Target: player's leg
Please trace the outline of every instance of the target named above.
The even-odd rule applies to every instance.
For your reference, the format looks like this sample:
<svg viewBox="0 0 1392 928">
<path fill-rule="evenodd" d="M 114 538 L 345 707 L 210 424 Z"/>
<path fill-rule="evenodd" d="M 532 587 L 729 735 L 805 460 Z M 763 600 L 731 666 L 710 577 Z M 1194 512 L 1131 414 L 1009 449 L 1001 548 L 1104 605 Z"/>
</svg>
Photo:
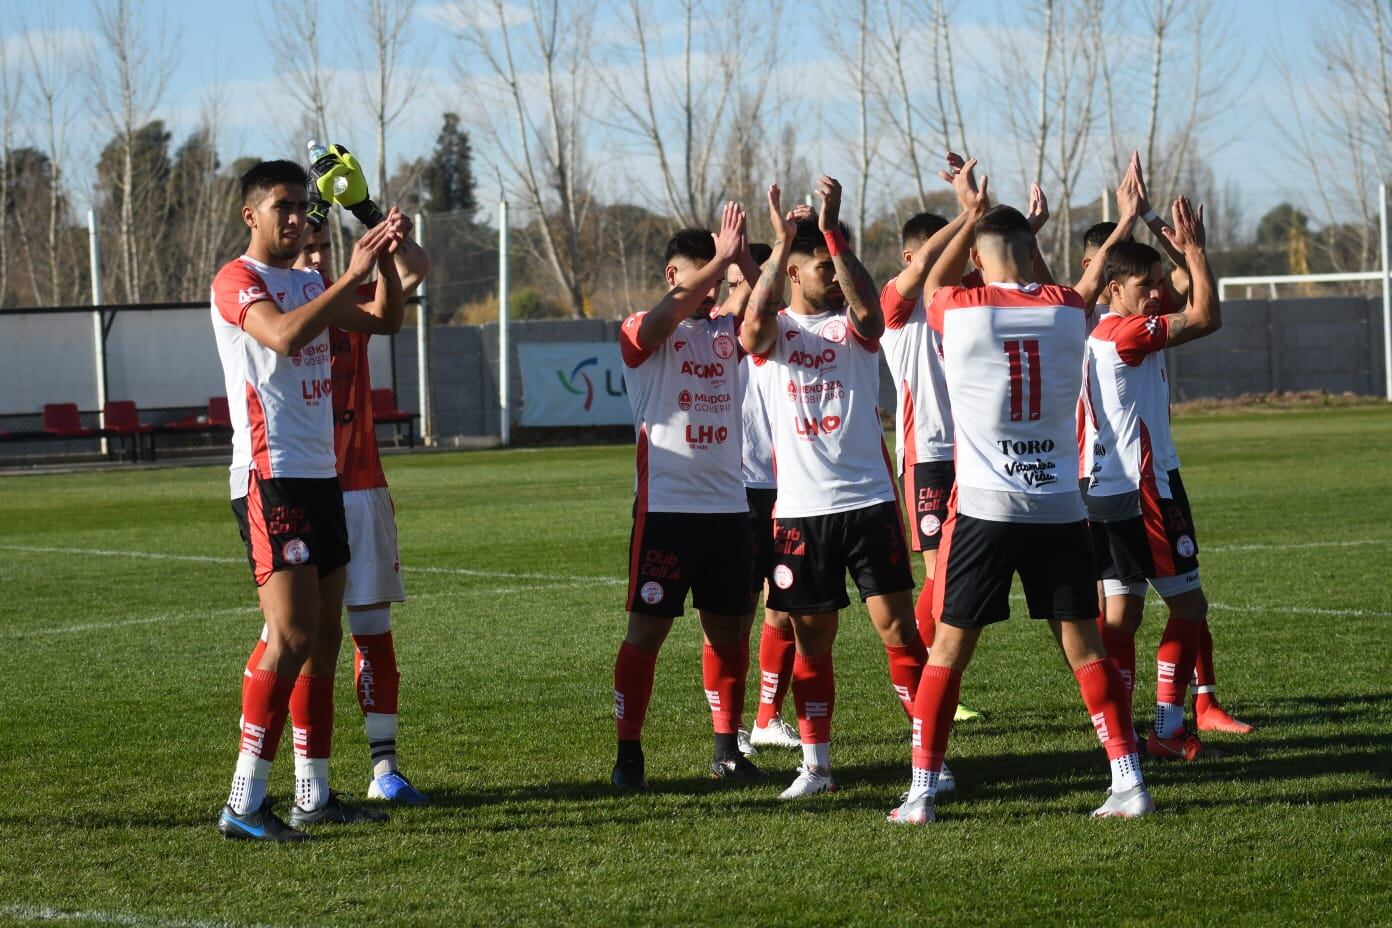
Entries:
<svg viewBox="0 0 1392 928">
<path fill-rule="evenodd" d="M 1146 742 L 1147 755 L 1161 758 L 1192 760 L 1204 754 L 1205 748 L 1197 736 L 1185 729 L 1184 718 L 1187 685 L 1192 680 L 1208 605 L 1195 573 L 1191 581 L 1196 585 L 1186 589 L 1188 577 L 1157 578 L 1157 589 L 1166 591 L 1163 597 L 1169 612 L 1169 618 L 1157 651 L 1156 715 L 1153 732 Z"/>
<path fill-rule="evenodd" d="M 759 652 L 759 668 L 760 680 L 758 709 L 754 727 L 749 735 L 753 748 L 776 747 L 796 750 L 801 746 L 797 729 L 782 718 L 781 711 L 792 680 L 796 643 L 791 616 L 786 612 L 771 608 L 766 603 L 760 631 Z"/>
<path fill-rule="evenodd" d="M 1225 710 L 1218 700 L 1216 692 L 1216 676 L 1213 657 L 1213 642 L 1209 622 L 1205 620 L 1202 631 L 1193 680 L 1193 706 L 1196 729 L 1200 731 L 1215 731 L 1233 734 L 1246 734 L 1254 730 L 1252 725 L 1234 717 Z"/>
<path fill-rule="evenodd" d="M 703 633 L 703 685 L 711 711 L 714 745 L 711 772 L 712 778 L 746 782 L 762 782 L 768 775 L 747 759 L 740 747 L 739 734 L 743 729 L 743 713 L 749 662 L 749 636 L 753 614 L 732 615 L 701 609 L 698 613 Z"/>
<path fill-rule="evenodd" d="M 796 640 L 792 686 L 803 759 L 794 782 L 779 795 L 784 799 L 794 799 L 837 790 L 830 768 L 830 743 L 836 691 L 832 651 L 839 624 L 839 613 L 835 611 L 813 613 L 792 612 L 790 616 Z"/>
<path fill-rule="evenodd" d="M 1122 522 L 1110 523 L 1095 517 L 1089 524 L 1099 577 L 1097 584 L 1099 607 L 1098 627 L 1108 657 L 1117 665 L 1129 692 L 1134 690 L 1136 660 L 1135 655 L 1135 638 L 1143 617 L 1145 599 L 1148 589 L 1145 578 L 1150 569 L 1149 558 L 1139 563 L 1129 549 L 1128 542 L 1143 531 L 1139 525 Z M 1145 546 L 1140 542 L 1143 556 Z"/>
<path fill-rule="evenodd" d="M 909 564 L 909 555 L 897 504 L 888 502 L 837 515 L 844 534 L 839 540 L 844 550 L 847 569 L 855 583 L 887 655 L 891 684 L 907 716 L 911 718 L 914 694 L 926 660 L 927 652 L 919 636 L 914 610 L 913 581 Z"/>
</svg>

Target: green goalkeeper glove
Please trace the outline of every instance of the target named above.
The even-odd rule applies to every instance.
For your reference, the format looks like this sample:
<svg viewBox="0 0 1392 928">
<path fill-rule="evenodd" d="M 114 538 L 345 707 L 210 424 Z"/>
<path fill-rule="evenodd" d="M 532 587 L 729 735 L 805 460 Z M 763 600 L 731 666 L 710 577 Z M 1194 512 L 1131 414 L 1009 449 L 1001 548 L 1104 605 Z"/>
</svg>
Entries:
<svg viewBox="0 0 1392 928">
<path fill-rule="evenodd" d="M 380 209 L 370 198 L 366 177 L 358 160 L 345 146 L 335 144 L 330 146 L 328 157 L 335 157 L 343 170 L 333 176 L 344 178 L 347 186 L 333 195 L 334 200 L 341 206 L 351 211 L 366 227 L 371 228 L 384 221 L 385 216 Z"/>
</svg>

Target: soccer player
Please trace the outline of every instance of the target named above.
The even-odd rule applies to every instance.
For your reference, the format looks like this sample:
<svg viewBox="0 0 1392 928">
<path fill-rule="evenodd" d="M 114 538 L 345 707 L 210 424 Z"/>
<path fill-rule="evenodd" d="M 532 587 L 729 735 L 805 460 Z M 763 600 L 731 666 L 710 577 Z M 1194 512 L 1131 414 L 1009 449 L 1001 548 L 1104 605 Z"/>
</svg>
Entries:
<svg viewBox="0 0 1392 928">
<path fill-rule="evenodd" d="M 293 268 L 304 246 L 308 201 L 306 172 L 294 162 L 274 161 L 255 165 L 242 176 L 242 217 L 251 232 L 246 254 L 222 267 L 213 282 L 211 312 L 234 428 L 230 481 L 232 504 L 247 551 L 269 635 L 260 662 L 244 686 L 240 748 L 230 796 L 219 817 L 218 830 L 229 838 L 287 842 L 307 837 L 272 814 L 266 785 L 287 715 L 313 701 L 319 718 L 332 719 L 332 676 L 341 639 L 340 613 L 349 550 L 334 455 L 328 325 L 374 330 L 401 289 L 389 255 L 400 235 L 397 223 L 384 223 L 357 242 L 344 277 L 326 288 L 320 274 Z M 333 821 L 346 823 L 386 821 L 383 814 L 348 806 L 327 790 L 326 760 L 307 784 L 299 776 L 291 825 Z M 332 726 L 324 724 L 303 732 L 308 756 L 327 758 Z M 371 306 L 359 306 L 354 292 L 376 266 L 385 284 Z"/>
<path fill-rule="evenodd" d="M 1102 570 L 1108 636 L 1133 638 L 1141 623 L 1148 583 L 1164 599 L 1170 615 L 1157 654 L 1156 718 L 1145 748 L 1149 756 L 1190 760 L 1205 753 L 1199 738 L 1184 728 L 1184 694 L 1194 670 L 1207 611 L 1199 575 L 1193 518 L 1180 476 L 1171 430 L 1163 350 L 1211 334 L 1222 325 L 1213 272 L 1207 263 L 1202 207 L 1196 212 L 1184 198 L 1173 203 L 1173 227 L 1162 234 L 1183 257 L 1190 279 L 1188 302 L 1180 312 L 1164 313 L 1166 283 L 1161 254 L 1147 245 L 1122 240 L 1106 251 L 1101 275 L 1108 312 L 1099 319 L 1087 342 L 1084 431 L 1080 443 L 1086 475 L 1086 500 Z M 1128 650 L 1134 674 L 1134 643 Z"/>
<path fill-rule="evenodd" d="M 1009 618 L 1012 575 L 1019 573 L 1030 615 L 1048 621 L 1075 678 L 1112 768 L 1112 792 L 1094 816 L 1137 816 L 1154 810 L 1141 774 L 1124 682 L 1104 651 L 1097 628 L 1096 571 L 1084 505 L 1074 477 L 1078 470 L 1075 413 L 1083 354 L 1086 307 L 1083 297 L 1069 288 L 1031 282 L 1033 233 L 1025 216 L 1007 205 L 989 209 L 987 177 L 976 184 L 972 159 L 952 179 L 960 201 L 972 212 L 926 277 L 929 323 L 942 339 L 947 388 L 953 414 L 957 462 L 956 487 L 944 526 L 934 593 L 935 640 L 915 698 L 912 776 L 908 796 L 887 817 L 893 823 L 924 824 L 935 820 L 935 800 L 961 680 L 984 627 Z M 969 256 L 982 273 L 984 287 L 957 287 Z"/>
<path fill-rule="evenodd" d="M 754 555 L 753 584 L 756 601 L 761 592 L 767 595 L 767 581 L 772 565 L 774 507 L 777 495 L 772 444 L 765 401 L 750 356 L 744 355 L 738 368 L 742 399 L 742 469 L 749 510 Z M 800 743 L 796 729 L 781 718 L 781 709 L 790 684 L 795 651 L 791 620 L 787 613 L 771 608 L 766 601 L 759 645 L 759 698 L 756 722 L 752 730 L 739 729 L 739 749 L 747 756 L 755 756 L 760 748 L 799 749 Z M 754 286 L 736 262 L 727 267 L 726 279 L 729 295 L 720 312 L 742 319 Z M 762 266 L 772 254 L 770 245 L 752 242 L 747 246 L 754 265 Z"/>
<path fill-rule="evenodd" d="M 817 219 L 798 221 L 782 216 L 778 186 L 769 188 L 770 217 L 776 232 L 775 250 L 751 297 L 740 339 L 754 358 L 768 407 L 778 471 L 778 495 L 770 605 L 791 614 L 796 642 L 792 685 L 803 754 L 798 776 L 780 797 L 793 799 L 835 790 L 829 752 L 835 688 L 832 654 L 840 610 L 849 606 L 844 580 L 849 570 L 886 650 L 893 686 L 908 713 L 926 654 L 914 623 L 911 573 L 898 502 L 878 411 L 879 339 L 885 327 L 874 283 L 851 249 L 838 217 L 842 188 L 835 179 L 823 175 L 816 186 L 821 202 Z M 779 311 L 784 278 L 792 285 L 787 310 Z"/>
<path fill-rule="evenodd" d="M 748 635 L 752 618 L 752 546 L 748 507 L 741 470 L 741 400 L 738 390 L 738 325 L 733 315 L 712 316 L 716 289 L 731 263 L 744 260 L 744 278 L 753 280 L 759 272 L 744 246 L 745 216 L 737 204 L 727 203 L 717 235 L 701 229 L 680 230 L 667 244 L 664 273 L 669 292 L 650 310 L 630 315 L 621 325 L 620 346 L 637 439 L 634 520 L 630 549 L 627 631 L 615 662 L 614 689 L 618 753 L 610 781 L 619 788 L 647 790 L 641 735 L 652 691 L 656 658 L 690 590 L 704 636 L 703 669 L 715 740 L 711 777 L 749 782 L 767 778 L 738 748 L 748 666 Z"/>
</svg>

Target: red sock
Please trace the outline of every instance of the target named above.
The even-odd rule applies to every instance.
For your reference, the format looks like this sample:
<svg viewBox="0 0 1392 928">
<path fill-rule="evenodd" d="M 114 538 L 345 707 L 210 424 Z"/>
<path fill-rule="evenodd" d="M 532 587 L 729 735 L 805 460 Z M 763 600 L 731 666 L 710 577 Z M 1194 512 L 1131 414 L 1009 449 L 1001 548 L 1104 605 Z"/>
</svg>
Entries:
<svg viewBox="0 0 1392 928">
<path fill-rule="evenodd" d="M 1103 659 L 1081 666 L 1074 671 L 1085 706 L 1109 759 L 1117 759 L 1137 751 L 1129 698 L 1119 670 L 1111 660 Z"/>
<path fill-rule="evenodd" d="M 614 678 L 615 715 L 618 738 L 622 740 L 640 740 L 652 693 L 657 652 L 647 651 L 625 641 L 621 646 L 616 660 Z"/>
<path fill-rule="evenodd" d="M 923 584 L 915 603 L 915 617 L 920 639 L 925 648 L 931 648 L 935 635 L 935 624 L 932 613 L 934 593 L 934 577 L 924 577 Z"/>
<path fill-rule="evenodd" d="M 331 756 L 331 749 L 333 726 L 333 676 L 315 676 L 302 674 L 295 679 L 289 702 L 289 709 L 297 756 L 312 758 L 327 758 Z"/>
<path fill-rule="evenodd" d="M 1203 627 L 1200 623 L 1172 616 L 1167 623 L 1157 651 L 1157 673 L 1156 702 L 1172 705 L 1183 705 L 1187 686 L 1192 675 Z"/>
<path fill-rule="evenodd" d="M 927 660 L 927 650 L 921 641 L 914 641 L 902 646 L 885 646 L 889 664 L 889 673 L 892 685 L 908 717 L 912 720 L 915 695 Z"/>
<path fill-rule="evenodd" d="M 748 648 L 747 643 L 742 646 L 738 644 L 718 646 L 704 644 L 702 663 L 704 689 L 711 709 L 713 730 L 718 734 L 735 734 L 741 726 L 748 666 Z"/>
<path fill-rule="evenodd" d="M 912 765 L 915 769 L 940 770 L 944 759 L 952 721 L 959 698 L 962 673 L 945 666 L 928 665 L 924 670 L 915 695 L 913 717 Z"/>
<path fill-rule="evenodd" d="M 1209 625 L 1206 618 L 1203 623 L 1192 682 L 1195 687 L 1216 687 L 1216 678 L 1213 660 L 1213 642 Z M 1210 695 L 1205 692 L 1196 697 L 1203 700 Z"/>
<path fill-rule="evenodd" d="M 1135 668 L 1136 664 L 1135 637 L 1122 631 L 1115 630 L 1108 626 L 1103 618 L 1099 618 L 1097 623 L 1106 653 L 1116 665 L 1121 674 L 1128 693 L 1134 691 Z"/>
<path fill-rule="evenodd" d="M 395 715 L 398 710 L 400 676 L 398 672 L 391 631 L 375 635 L 353 635 L 355 688 L 360 709 L 365 714 L 369 713 Z"/>
<path fill-rule="evenodd" d="M 243 721 L 239 753 L 253 755 L 267 761 L 274 761 L 289 710 L 289 703 L 295 683 L 295 677 L 281 676 L 270 670 L 257 670 L 244 684 L 242 709 Z"/>
<path fill-rule="evenodd" d="M 771 721 L 781 713 L 783 703 L 791 681 L 795 652 L 795 640 L 792 628 L 779 628 L 765 623 L 762 627 L 759 647 L 760 695 L 756 725 L 766 728 Z"/>
<path fill-rule="evenodd" d="M 267 646 L 267 642 L 259 638 L 245 666 L 242 687 L 243 702 L 245 702 L 250 681 L 259 668 L 259 664 Z"/>
<path fill-rule="evenodd" d="M 835 699 L 835 680 L 832 657 L 830 653 L 813 657 L 797 654 L 794 659 L 792 688 L 799 724 L 800 740 L 805 744 L 829 743 Z"/>
</svg>

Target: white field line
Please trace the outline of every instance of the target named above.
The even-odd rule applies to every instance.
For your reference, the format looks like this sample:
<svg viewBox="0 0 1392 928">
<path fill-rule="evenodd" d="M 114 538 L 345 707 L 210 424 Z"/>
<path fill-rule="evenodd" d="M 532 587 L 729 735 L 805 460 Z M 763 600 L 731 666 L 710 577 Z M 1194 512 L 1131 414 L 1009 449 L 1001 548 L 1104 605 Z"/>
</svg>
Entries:
<svg viewBox="0 0 1392 928">
<path fill-rule="evenodd" d="M 1371 545 L 1385 545 L 1392 546 L 1392 540 L 1380 539 L 1358 539 L 1356 540 L 1328 541 L 1301 543 L 1280 543 L 1262 544 L 1264 543 L 1211 546 L 1200 547 L 1200 555 L 1207 553 L 1223 553 L 1274 550 L 1299 550 L 1364 546 Z"/>
<path fill-rule="evenodd" d="M 22 553 L 76 555 L 223 564 L 246 564 L 245 558 L 223 557 L 123 550 L 51 547 L 16 545 L 0 545 L 0 550 Z M 626 580 L 612 577 L 578 576 L 453 568 L 404 565 L 402 569 L 407 572 L 563 583 L 591 583 L 605 585 L 626 585 Z"/>
<path fill-rule="evenodd" d="M 145 916 L 112 912 L 70 910 L 41 906 L 5 905 L 0 907 L 0 916 L 28 921 L 53 922 L 73 921 L 123 926 L 130 928 L 261 928 L 248 923 Z"/>
</svg>

